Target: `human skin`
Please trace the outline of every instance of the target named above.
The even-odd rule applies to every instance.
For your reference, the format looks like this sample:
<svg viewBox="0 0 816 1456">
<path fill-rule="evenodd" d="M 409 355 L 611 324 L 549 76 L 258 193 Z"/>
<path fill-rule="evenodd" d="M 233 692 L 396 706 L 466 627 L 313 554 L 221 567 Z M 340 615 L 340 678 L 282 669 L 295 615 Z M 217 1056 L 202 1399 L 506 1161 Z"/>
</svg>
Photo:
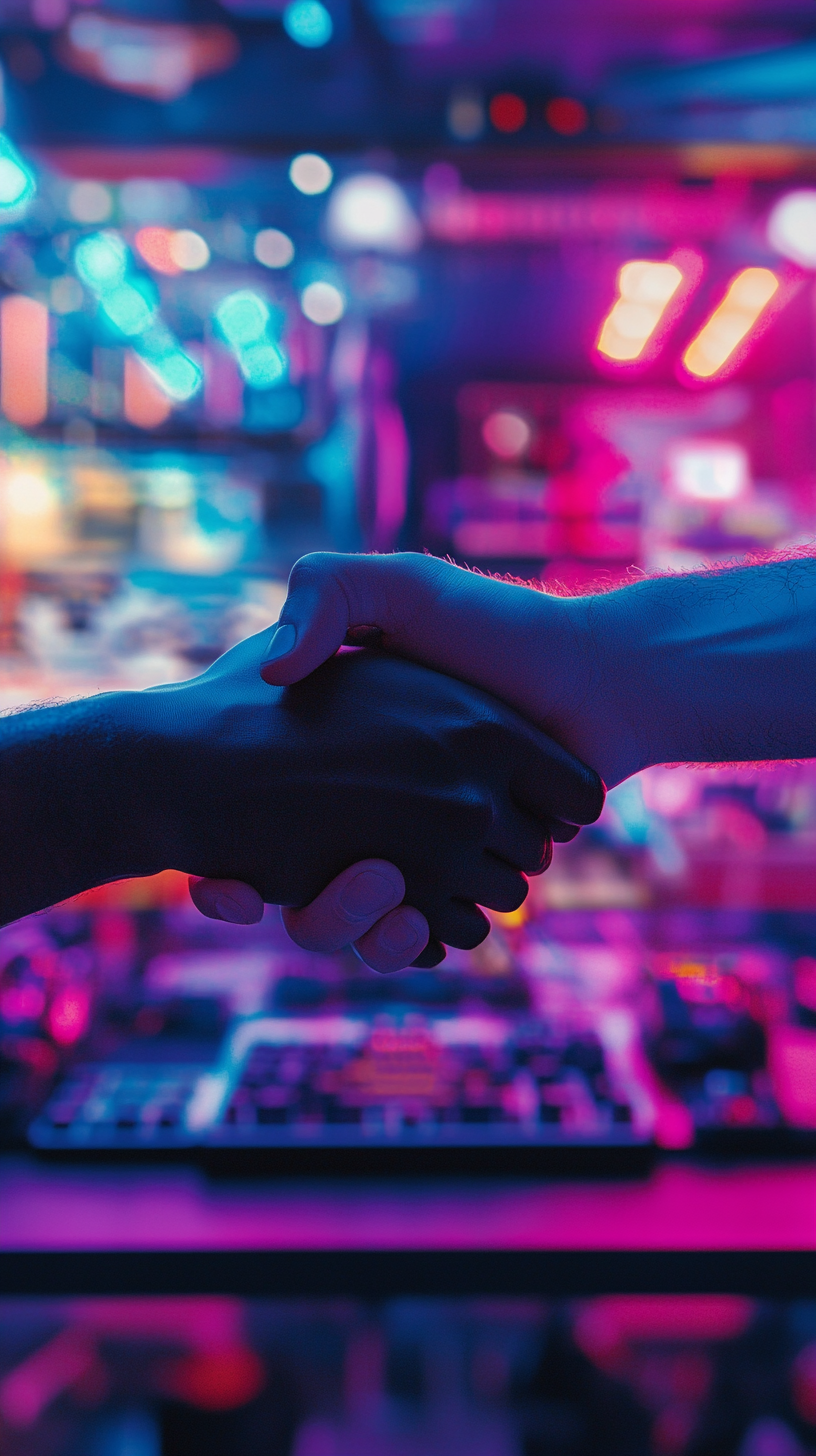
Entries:
<svg viewBox="0 0 816 1456">
<path fill-rule="evenodd" d="M 438 960 L 441 942 L 476 945 L 489 927 L 477 904 L 511 909 L 527 891 L 523 872 L 538 873 L 548 860 L 552 835 L 575 832 L 552 813 L 553 801 L 572 824 L 599 813 L 604 793 L 598 779 L 511 711 L 478 690 L 380 652 L 342 654 L 300 686 L 270 691 L 258 675 L 267 633 L 238 644 L 196 679 L 137 692 L 112 693 L 0 719 L 0 921 L 10 921 L 107 880 L 177 868 L 217 882 L 244 880 L 263 901 L 297 906 L 316 897 L 324 884 L 358 861 L 391 862 L 399 855 L 420 931 L 429 923 Z M 540 784 L 549 777 L 550 791 L 544 803 Z"/>
<path fill-rule="evenodd" d="M 357 556 L 321 553 L 305 557 L 292 568 L 287 599 L 267 651 L 261 674 L 270 684 L 293 683 L 327 658 L 344 641 L 374 636 L 385 648 L 481 686 L 510 704 L 597 771 L 609 788 L 652 763 L 740 761 L 816 757 L 816 560 L 812 551 L 756 564 L 637 580 L 615 591 L 566 598 L 486 577 L 425 555 Z M 317 905 L 303 909 L 291 929 L 302 944 L 319 934 L 332 902 L 330 886 Z M 376 952 L 376 919 L 366 926 L 366 959 Z"/>
</svg>

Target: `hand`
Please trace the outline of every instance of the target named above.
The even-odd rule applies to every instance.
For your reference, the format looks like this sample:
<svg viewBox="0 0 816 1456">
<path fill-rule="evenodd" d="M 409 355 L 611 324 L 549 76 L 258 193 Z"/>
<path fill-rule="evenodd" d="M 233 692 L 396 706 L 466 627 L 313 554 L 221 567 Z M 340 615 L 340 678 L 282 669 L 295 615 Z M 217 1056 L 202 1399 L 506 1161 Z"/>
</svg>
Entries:
<svg viewBox="0 0 816 1456">
<path fill-rule="evenodd" d="M 287 599 L 266 650 L 261 676 L 270 684 L 294 683 L 332 655 L 343 642 L 373 643 L 487 690 L 511 705 L 598 773 L 609 787 L 643 766 L 646 759 L 640 739 L 644 718 L 632 661 L 619 661 L 620 635 L 608 631 L 609 603 L 627 593 L 568 598 L 484 576 L 430 556 L 411 553 L 377 556 L 313 553 L 294 564 Z"/>
<path fill-rule="evenodd" d="M 430 938 L 428 923 L 420 911 L 404 904 L 405 882 L 399 868 L 385 861 L 369 859 L 349 867 L 333 880 L 312 903 L 300 909 L 281 907 L 282 920 L 290 937 L 304 949 L 323 954 L 335 953 L 351 945 L 364 964 L 381 973 L 395 972 L 411 964 L 425 950 Z M 265 906 L 258 892 L 240 882 L 191 879 L 190 895 L 199 910 L 208 917 L 242 924 L 253 924 L 262 918 Z M 439 956 L 432 950 L 435 962 Z"/>
<path fill-rule="evenodd" d="M 597 777 L 501 705 L 471 687 L 381 653 L 343 653 L 302 684 L 270 694 L 258 676 L 266 633 L 235 646 L 198 679 L 129 695 L 146 750 L 161 763 L 169 840 L 175 840 L 172 863 L 216 881 L 245 881 L 266 901 L 297 906 L 311 900 L 338 873 L 364 859 L 399 860 L 410 904 L 423 913 L 433 934 L 428 953 L 442 959 L 441 943 L 476 946 L 490 928 L 476 903 L 504 911 L 518 907 L 528 890 L 522 872 L 538 873 L 548 860 L 551 838 L 572 836 L 574 825 L 597 817 L 604 793 Z"/>
<path fill-rule="evenodd" d="M 816 674 L 812 671 L 816 621 L 816 550 L 804 544 L 761 564 L 727 563 L 688 573 L 636 578 L 618 589 L 575 597 L 561 597 L 476 574 L 435 558 L 406 553 L 387 556 L 309 555 L 296 564 L 290 577 L 289 594 L 261 670 L 266 682 L 295 683 L 345 641 L 379 641 L 385 648 L 484 688 L 511 705 L 598 773 L 610 788 L 650 764 L 680 762 L 738 762 L 813 757 L 816 752 Z"/>
</svg>

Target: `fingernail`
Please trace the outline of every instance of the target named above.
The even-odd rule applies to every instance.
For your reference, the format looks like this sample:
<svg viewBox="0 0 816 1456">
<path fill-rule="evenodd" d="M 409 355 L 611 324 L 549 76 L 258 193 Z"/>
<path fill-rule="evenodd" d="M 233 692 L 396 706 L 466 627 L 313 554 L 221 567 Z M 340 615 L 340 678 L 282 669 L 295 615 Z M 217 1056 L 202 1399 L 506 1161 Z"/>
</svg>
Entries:
<svg viewBox="0 0 816 1456">
<path fill-rule="evenodd" d="M 409 951 L 418 944 L 420 938 L 416 927 L 406 915 L 395 915 L 388 920 L 379 933 L 379 941 L 386 949 L 395 953 L 403 953 Z"/>
<path fill-rule="evenodd" d="M 277 628 L 270 641 L 265 654 L 265 661 L 271 661 L 276 660 L 290 652 L 295 645 L 297 633 L 295 627 L 291 624 L 280 624 Z"/>
<path fill-rule="evenodd" d="M 375 871 L 367 870 L 361 872 L 344 886 L 339 897 L 339 903 L 343 910 L 352 918 L 364 918 L 376 912 L 392 907 L 396 899 L 400 898 L 393 883 Z"/>
<path fill-rule="evenodd" d="M 215 897 L 214 906 L 220 919 L 233 923 L 254 923 L 256 916 L 256 907 L 254 903 L 244 903 L 241 897 L 221 894 Z"/>
</svg>

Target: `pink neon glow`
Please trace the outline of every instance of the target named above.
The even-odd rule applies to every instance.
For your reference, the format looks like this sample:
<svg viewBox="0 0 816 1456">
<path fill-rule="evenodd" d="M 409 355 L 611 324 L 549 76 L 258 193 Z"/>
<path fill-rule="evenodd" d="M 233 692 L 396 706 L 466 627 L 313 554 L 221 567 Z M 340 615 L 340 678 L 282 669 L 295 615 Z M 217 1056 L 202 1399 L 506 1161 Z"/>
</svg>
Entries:
<svg viewBox="0 0 816 1456">
<path fill-rule="evenodd" d="M 231 1190 L 206 1185 L 193 1170 L 179 1168 L 149 1175 L 133 1170 L 57 1172 L 46 1167 L 10 1168 L 0 1172 L 0 1248 L 8 1250 L 157 1249 L 331 1250 L 352 1249 L 661 1250 L 816 1250 L 816 1167 L 805 1164 L 716 1169 L 668 1163 L 644 1181 L 526 1184 L 509 1187 L 472 1182 L 458 1189 L 415 1184 L 406 1186 L 333 1184 L 311 1189 L 282 1185 Z"/>
<path fill-rule="evenodd" d="M 158 387 L 144 364 L 132 351 L 127 351 L 124 358 L 124 394 L 123 407 L 125 418 L 131 423 L 142 429 L 152 429 L 163 423 L 171 414 L 171 405 L 166 395 Z"/>
<path fill-rule="evenodd" d="M 159 226 L 146 226 L 138 230 L 135 237 L 135 245 L 142 258 L 154 270 L 170 276 L 178 275 L 182 270 L 173 255 L 172 244 L 174 235 L 173 230 Z"/>
<path fill-rule="evenodd" d="M 703 239 L 719 235 L 731 225 L 741 206 L 738 194 L 721 188 L 706 197 L 695 197 L 677 187 L 663 185 L 615 191 L 605 190 L 578 195 L 571 193 L 478 193 L 465 189 L 427 196 L 424 221 L 431 236 L 457 245 L 475 242 L 542 242 L 559 238 L 641 236 L 670 240 L 680 237 Z"/>
<path fill-rule="evenodd" d="M 392 549 L 404 519 L 407 506 L 407 493 L 409 462 L 409 444 L 404 420 L 400 409 L 392 400 L 382 399 L 375 404 L 373 412 L 373 425 L 377 459 L 376 472 L 376 508 L 373 546 L 376 550 L 385 551 Z"/>
<path fill-rule="evenodd" d="M 0 406 L 7 419 L 26 428 L 38 424 L 46 417 L 48 409 L 47 377 L 48 367 L 48 310 L 41 302 L 22 295 L 8 295 L 0 305 Z"/>
<path fill-rule="evenodd" d="M 744 1297 L 711 1295 L 621 1295 L 603 1297 L 589 1301 L 579 1308 L 574 1328 L 577 1343 L 589 1357 L 603 1365 L 626 1343 L 642 1341 L 662 1341 L 732 1340 L 744 1332 L 756 1311 L 753 1301 Z"/>
<path fill-rule="evenodd" d="M 93 1344 L 82 1330 L 68 1327 L 29 1356 L 7 1374 L 0 1384 L 0 1415 L 11 1428 L 26 1429 L 34 1425 L 42 1413 L 54 1399 L 91 1369 L 96 1358 Z"/>
<path fill-rule="evenodd" d="M 59 991 L 55 996 L 47 1013 L 48 1030 L 55 1041 L 61 1045 L 71 1045 L 81 1037 L 87 1028 L 90 1012 L 90 995 L 83 986 L 71 986 Z"/>
</svg>

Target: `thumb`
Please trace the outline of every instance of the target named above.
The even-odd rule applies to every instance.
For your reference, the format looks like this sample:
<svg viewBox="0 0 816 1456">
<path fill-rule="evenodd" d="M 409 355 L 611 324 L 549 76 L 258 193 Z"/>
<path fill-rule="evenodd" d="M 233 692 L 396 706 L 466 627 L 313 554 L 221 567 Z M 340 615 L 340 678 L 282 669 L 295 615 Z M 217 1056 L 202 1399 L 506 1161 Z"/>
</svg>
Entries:
<svg viewBox="0 0 816 1456">
<path fill-rule="evenodd" d="M 271 685 L 284 686 L 301 680 L 334 654 L 342 644 L 351 625 L 348 599 L 339 579 L 338 567 L 356 558 L 326 553 L 314 553 L 297 561 L 290 574 L 287 598 L 266 649 L 260 670 L 262 679 Z"/>
</svg>

